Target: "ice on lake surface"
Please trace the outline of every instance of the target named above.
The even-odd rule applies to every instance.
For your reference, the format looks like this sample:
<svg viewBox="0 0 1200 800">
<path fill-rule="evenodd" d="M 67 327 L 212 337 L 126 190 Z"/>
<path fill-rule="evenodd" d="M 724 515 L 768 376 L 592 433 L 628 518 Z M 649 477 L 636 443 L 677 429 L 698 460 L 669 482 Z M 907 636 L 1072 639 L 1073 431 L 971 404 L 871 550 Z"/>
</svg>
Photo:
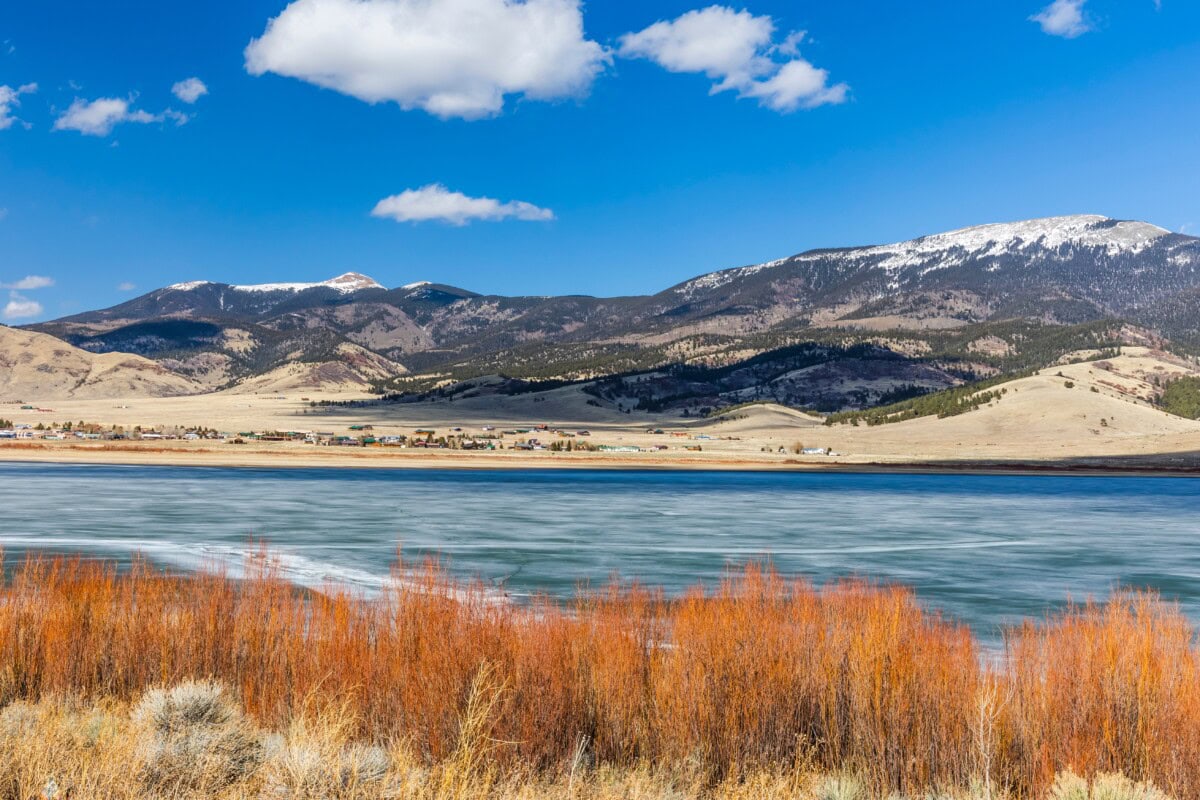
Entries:
<svg viewBox="0 0 1200 800">
<path fill-rule="evenodd" d="M 384 585 L 401 547 L 406 561 L 437 554 L 458 575 L 481 578 L 514 597 L 540 592 L 570 596 L 582 584 L 601 585 L 615 574 L 676 591 L 701 581 L 713 585 L 731 566 L 769 559 L 781 572 L 823 581 L 856 575 L 913 586 L 925 602 L 971 624 L 985 638 L 994 638 L 1003 623 L 1043 614 L 1069 597 L 1107 596 L 1115 586 L 1151 587 L 1180 602 L 1192 619 L 1200 621 L 1200 481 L 1177 478 L 1044 476 L 604 471 L 490 471 L 196 468 L 5 464 L 0 466 L 0 544 L 10 565 L 26 551 L 82 553 L 127 561 L 137 552 L 157 563 L 186 568 L 220 563 L 236 569 L 256 540 L 266 541 L 290 578 L 313 587 L 332 582 L 374 591 Z"/>
</svg>

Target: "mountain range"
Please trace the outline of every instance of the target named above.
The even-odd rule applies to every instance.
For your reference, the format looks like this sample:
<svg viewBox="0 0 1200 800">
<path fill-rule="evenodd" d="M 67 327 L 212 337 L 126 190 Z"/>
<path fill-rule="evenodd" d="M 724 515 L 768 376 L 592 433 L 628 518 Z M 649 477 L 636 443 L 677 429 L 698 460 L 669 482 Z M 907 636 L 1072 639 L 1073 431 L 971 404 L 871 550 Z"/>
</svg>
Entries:
<svg viewBox="0 0 1200 800">
<path fill-rule="evenodd" d="M 324 282 L 240 285 L 195 281 L 167 286 L 116 306 L 28 326 L 91 353 L 128 353 L 148 358 L 198 390 L 270 391 L 306 387 L 370 389 L 413 397 L 483 390 L 483 385 L 515 391 L 532 381 L 589 381 L 598 402 L 645 408 L 649 403 L 699 409 L 760 398 L 829 410 L 861 407 L 1002 372 L 1042 365 L 1073 349 L 1113 345 L 1130 339 L 1200 344 L 1200 240 L 1141 222 L 1082 215 L 978 226 L 893 244 L 809 251 L 766 263 L 707 273 L 652 295 L 606 298 L 583 296 L 495 296 L 425 281 L 390 289 L 361 274 L 348 273 Z"/>
</svg>

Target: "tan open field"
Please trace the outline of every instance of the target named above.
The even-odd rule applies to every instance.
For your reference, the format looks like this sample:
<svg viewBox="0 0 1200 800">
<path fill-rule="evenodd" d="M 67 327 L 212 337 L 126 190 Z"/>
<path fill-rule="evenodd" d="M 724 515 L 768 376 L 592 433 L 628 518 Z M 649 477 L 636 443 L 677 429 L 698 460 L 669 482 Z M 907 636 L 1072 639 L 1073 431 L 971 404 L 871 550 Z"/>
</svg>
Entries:
<svg viewBox="0 0 1200 800">
<path fill-rule="evenodd" d="M 477 452 L 383 448 L 335 448 L 293 443 L 153 442 L 49 442 L 0 444 L 1 459 L 230 465 L 438 467 L 625 466 L 697 468 L 819 468 L 874 465 L 970 464 L 1004 466 L 1082 465 L 1116 468 L 1200 469 L 1200 423 L 1168 415 L 1148 404 L 1152 376 L 1189 373 L 1189 365 L 1154 351 L 1131 348 L 1118 358 L 1053 367 L 1004 385 L 1003 398 L 977 410 L 945 419 L 929 417 L 881 426 L 823 425 L 819 419 L 781 406 L 764 405 L 735 410 L 722 419 L 693 419 L 645 414 L 624 414 L 586 404 L 588 396 L 575 386 L 542 393 L 413 404 L 373 403 L 364 395 L 310 393 L 281 395 L 220 393 L 181 397 L 120 399 L 72 398 L 45 402 L 45 410 L 23 410 L 15 403 L 0 404 L 0 416 L 22 423 L 80 421 L 159 429 L 201 425 L 224 431 L 302 430 L 347 433 L 350 425 L 372 424 L 375 435 L 412 434 L 416 428 L 432 428 L 442 435 L 459 426 L 468 435 L 495 425 L 496 432 L 544 424 L 567 431 L 589 430 L 591 444 L 668 447 L 664 451 L 635 453 Z M 366 400 L 363 406 L 309 407 L 315 400 Z M 833 456 L 806 456 L 793 453 L 796 446 L 832 448 Z M 532 433 L 546 443 L 555 435 Z"/>
</svg>

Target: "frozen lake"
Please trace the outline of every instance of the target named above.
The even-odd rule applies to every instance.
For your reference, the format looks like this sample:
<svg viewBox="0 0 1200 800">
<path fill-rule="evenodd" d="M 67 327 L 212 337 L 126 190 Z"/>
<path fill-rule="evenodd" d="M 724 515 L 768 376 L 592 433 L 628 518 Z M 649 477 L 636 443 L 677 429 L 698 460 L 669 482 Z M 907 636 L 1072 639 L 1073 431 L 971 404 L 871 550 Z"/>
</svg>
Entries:
<svg viewBox="0 0 1200 800">
<path fill-rule="evenodd" d="M 1105 596 L 1117 585 L 1156 588 L 1200 621 L 1200 481 L 1179 478 L 1123 477 L 600 471 L 448 471 L 313 469 L 241 469 L 0 464 L 0 543 L 10 564 L 27 551 L 82 553 L 126 561 L 137 551 L 157 563 L 190 569 L 209 562 L 237 566 L 254 540 L 265 540 L 293 579 L 311 586 L 333 581 L 371 590 L 382 586 L 401 546 L 406 560 L 437 554 L 459 575 L 483 578 L 512 595 L 542 592 L 568 596 L 583 582 L 604 583 L 613 573 L 675 590 L 703 581 L 713 583 L 731 565 L 768 558 L 783 572 L 825 581 L 856 574 L 914 586 L 924 601 L 970 623 L 983 638 L 993 638 L 1002 623 L 1045 612 L 1068 597 Z"/>
</svg>

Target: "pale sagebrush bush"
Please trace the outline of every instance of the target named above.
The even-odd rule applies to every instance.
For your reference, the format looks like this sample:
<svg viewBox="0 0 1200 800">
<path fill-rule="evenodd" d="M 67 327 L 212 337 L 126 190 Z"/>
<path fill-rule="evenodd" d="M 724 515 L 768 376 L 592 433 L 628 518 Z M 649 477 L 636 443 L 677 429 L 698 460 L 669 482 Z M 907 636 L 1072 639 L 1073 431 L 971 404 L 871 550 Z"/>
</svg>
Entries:
<svg viewBox="0 0 1200 800">
<path fill-rule="evenodd" d="M 256 770 L 262 759 L 262 744 L 257 734 L 223 685 L 209 681 L 188 681 L 172 687 L 148 690 L 133 709 L 132 719 L 141 736 L 142 779 L 147 786 L 162 791 L 215 791 L 244 779 Z"/>
<path fill-rule="evenodd" d="M 378 797 L 383 792 L 382 786 L 392 767 L 392 758 L 385 749 L 374 745 L 352 744 L 339 747 L 315 738 L 297 737 L 291 741 L 273 735 L 266 746 L 267 756 L 262 769 L 265 797 L 281 800 L 330 800 L 334 798 Z"/>
<path fill-rule="evenodd" d="M 868 800 L 869 795 L 865 783 L 854 775 L 845 774 L 826 777 L 817 782 L 814 794 L 815 800 Z"/>
<path fill-rule="evenodd" d="M 1171 800 L 1167 795 L 1150 782 L 1135 782 L 1120 773 L 1114 774 L 1099 774 L 1093 778 L 1091 800 Z"/>
<path fill-rule="evenodd" d="M 326 766 L 327 756 L 320 747 L 309 743 L 289 742 L 281 736 L 272 736 L 263 768 L 264 778 L 264 797 L 282 800 L 298 800 L 302 798 L 320 798 L 325 794 L 329 784 Z"/>
<path fill-rule="evenodd" d="M 186 681 L 173 687 L 152 689 L 146 692 L 133 711 L 134 721 L 148 724 L 153 730 L 168 733 L 200 727 L 221 727 L 240 719 L 241 709 L 235 704 L 222 684 L 210 681 Z"/>
<path fill-rule="evenodd" d="M 393 787 L 383 785 L 393 767 L 393 758 L 384 748 L 355 741 L 357 720 L 345 704 L 330 704 L 318 707 L 309 702 L 306 713 L 293 718 L 285 734 L 271 734 L 264 741 L 264 759 L 260 774 L 264 797 L 282 800 L 370 800 L 384 796 L 398 796 Z"/>
<path fill-rule="evenodd" d="M 1050 800 L 1172 800 L 1169 796 L 1149 782 L 1136 782 L 1119 773 L 1112 774 L 1098 773 L 1089 784 L 1088 780 L 1068 770 L 1057 775 L 1050 791 Z"/>
<path fill-rule="evenodd" d="M 372 745 L 355 744 L 344 748 L 341 755 L 339 768 L 341 781 L 344 785 L 360 785 L 376 783 L 384 780 L 392 766 L 392 760 L 388 752 L 383 748 Z"/>
</svg>

